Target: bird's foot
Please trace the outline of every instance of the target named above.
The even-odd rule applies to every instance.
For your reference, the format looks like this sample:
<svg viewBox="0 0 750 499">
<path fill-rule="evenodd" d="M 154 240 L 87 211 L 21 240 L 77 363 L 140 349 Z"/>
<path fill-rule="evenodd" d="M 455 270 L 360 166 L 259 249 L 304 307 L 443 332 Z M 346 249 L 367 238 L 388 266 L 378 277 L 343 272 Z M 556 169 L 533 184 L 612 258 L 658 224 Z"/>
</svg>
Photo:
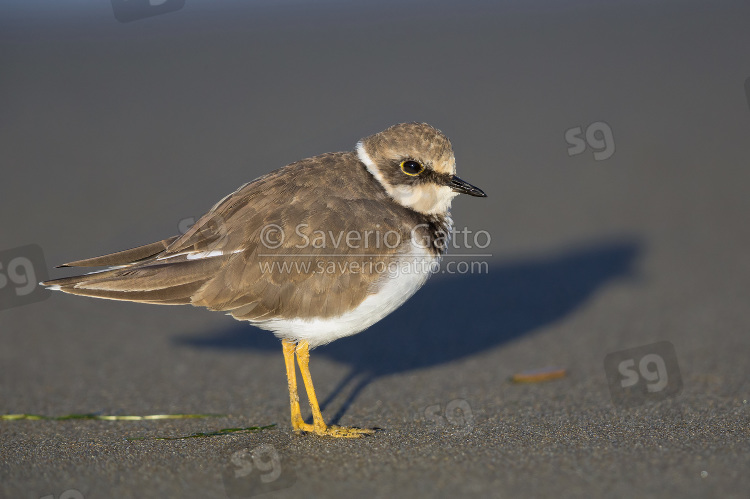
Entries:
<svg viewBox="0 0 750 499">
<path fill-rule="evenodd" d="M 339 438 L 359 438 L 365 435 L 376 433 L 374 429 L 366 429 L 351 427 L 344 427 L 333 425 L 318 425 L 303 423 L 294 424 L 294 430 L 298 433 L 302 432 L 313 433 L 319 436 L 325 436 Z"/>
<path fill-rule="evenodd" d="M 376 430 L 351 427 L 344 427 L 332 425 L 331 426 L 327 426 L 319 430 L 318 429 L 314 430 L 317 435 L 344 438 L 359 438 L 365 435 L 374 434 Z"/>
</svg>

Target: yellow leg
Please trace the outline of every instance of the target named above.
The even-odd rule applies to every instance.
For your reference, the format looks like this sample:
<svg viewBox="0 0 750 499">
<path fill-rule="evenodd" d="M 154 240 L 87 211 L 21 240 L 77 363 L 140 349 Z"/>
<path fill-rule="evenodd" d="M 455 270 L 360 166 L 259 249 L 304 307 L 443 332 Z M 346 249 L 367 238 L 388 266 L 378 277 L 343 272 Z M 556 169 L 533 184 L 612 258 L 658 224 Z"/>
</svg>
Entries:
<svg viewBox="0 0 750 499">
<path fill-rule="evenodd" d="M 313 417 L 313 425 L 304 425 L 311 428 L 302 427 L 306 431 L 311 431 L 318 435 L 325 436 L 355 438 L 360 437 L 364 434 L 369 434 L 374 433 L 374 430 L 347 427 L 327 426 L 323 419 L 313 385 L 309 369 L 309 344 L 305 341 L 301 341 L 296 348 L 297 361 L 299 365 L 308 397 Z M 295 415 L 294 402 L 296 401 L 297 414 L 299 414 L 299 403 L 296 391 L 296 376 L 294 376 L 294 367 L 292 364 L 292 375 L 294 379 L 295 400 L 292 403 L 293 426 Z M 286 353 L 288 346 L 284 344 L 285 358 L 289 358 Z M 289 364 L 287 360 L 287 372 L 289 377 Z M 292 388 L 292 383 L 290 380 L 290 395 Z"/>
<path fill-rule="evenodd" d="M 297 387 L 296 374 L 294 359 L 296 343 L 286 340 L 282 340 L 282 346 L 284 354 L 290 399 L 291 413 L 291 419 L 293 430 L 297 432 L 304 431 L 313 431 L 312 425 L 305 423 L 302 417 L 301 412 Z"/>
</svg>

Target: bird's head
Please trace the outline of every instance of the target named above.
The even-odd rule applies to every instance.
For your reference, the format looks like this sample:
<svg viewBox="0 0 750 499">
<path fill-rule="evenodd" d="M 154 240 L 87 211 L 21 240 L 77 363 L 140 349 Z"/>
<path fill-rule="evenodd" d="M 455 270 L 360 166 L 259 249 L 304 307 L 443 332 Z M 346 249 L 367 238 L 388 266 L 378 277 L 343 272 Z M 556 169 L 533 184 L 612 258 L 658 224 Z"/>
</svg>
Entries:
<svg viewBox="0 0 750 499">
<path fill-rule="evenodd" d="M 358 142 L 356 151 L 360 160 L 377 181 L 381 184 L 389 196 L 400 204 L 423 214 L 432 215 L 444 214 L 448 212 L 453 198 L 460 193 L 481 197 L 487 197 L 482 190 L 462 180 L 455 175 L 456 167 L 454 154 L 449 139 L 440 131 L 427 124 L 421 123 L 403 123 L 392 126 L 381 132 L 362 139 Z"/>
</svg>

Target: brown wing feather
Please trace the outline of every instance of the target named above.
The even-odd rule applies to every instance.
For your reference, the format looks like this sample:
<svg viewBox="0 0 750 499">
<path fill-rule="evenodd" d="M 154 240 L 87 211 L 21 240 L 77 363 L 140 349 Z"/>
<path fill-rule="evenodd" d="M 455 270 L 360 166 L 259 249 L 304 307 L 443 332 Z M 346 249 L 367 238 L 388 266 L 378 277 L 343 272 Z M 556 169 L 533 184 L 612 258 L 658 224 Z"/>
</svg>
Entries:
<svg viewBox="0 0 750 499">
<path fill-rule="evenodd" d="M 132 266 L 83 275 L 47 281 L 43 284 L 51 286 L 58 286 L 61 291 L 73 294 L 117 300 L 167 304 L 189 304 L 193 295 L 227 262 L 225 257 L 178 262 L 166 264 L 136 264 Z"/>
<path fill-rule="evenodd" d="M 200 282 L 193 283 L 151 291 L 136 291 L 128 292 L 93 289 L 78 288 L 73 286 L 60 289 L 67 293 L 97 298 L 165 305 L 191 304 L 191 295 L 203 284 Z"/>
<path fill-rule="evenodd" d="M 134 248 L 102 256 L 71 262 L 58 266 L 58 267 L 100 267 L 126 265 L 142 260 L 146 259 L 164 251 L 178 236 L 175 236 L 164 240 Z"/>
</svg>

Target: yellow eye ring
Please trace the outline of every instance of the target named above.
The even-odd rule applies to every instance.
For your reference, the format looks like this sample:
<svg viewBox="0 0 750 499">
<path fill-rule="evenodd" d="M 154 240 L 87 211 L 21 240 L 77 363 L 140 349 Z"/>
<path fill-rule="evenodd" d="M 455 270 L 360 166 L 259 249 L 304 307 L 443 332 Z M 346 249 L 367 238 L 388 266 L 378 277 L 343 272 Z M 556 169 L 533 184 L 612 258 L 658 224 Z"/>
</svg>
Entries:
<svg viewBox="0 0 750 499">
<path fill-rule="evenodd" d="M 413 160 L 405 160 L 400 163 L 400 167 L 402 171 L 406 174 L 410 176 L 416 176 L 420 174 L 425 170 L 425 166 L 418 162 Z"/>
</svg>

